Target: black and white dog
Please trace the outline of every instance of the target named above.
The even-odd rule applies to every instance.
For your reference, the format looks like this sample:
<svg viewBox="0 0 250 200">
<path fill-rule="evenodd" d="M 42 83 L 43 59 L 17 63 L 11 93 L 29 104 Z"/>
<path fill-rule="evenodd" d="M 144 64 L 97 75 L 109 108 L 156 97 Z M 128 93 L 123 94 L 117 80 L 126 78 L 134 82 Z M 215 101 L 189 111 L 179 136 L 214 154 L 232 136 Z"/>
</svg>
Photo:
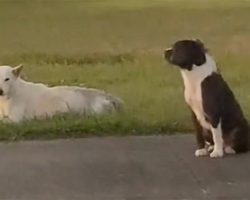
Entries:
<svg viewBox="0 0 250 200">
<path fill-rule="evenodd" d="M 185 100 L 192 112 L 193 120 L 196 130 L 196 136 L 198 148 L 195 152 L 195 156 L 207 156 L 210 152 L 210 157 L 223 157 L 224 153 L 229 154 L 244 152 L 248 151 L 249 141 L 249 128 L 248 123 L 244 116 L 242 111 L 233 94 L 229 87 L 217 70 L 216 64 L 212 57 L 208 53 L 202 42 L 198 40 L 182 40 L 176 42 L 172 47 L 166 50 L 164 54 L 165 58 L 169 63 L 177 66 L 180 68 L 182 77 L 184 82 L 185 92 L 184 91 Z"/>
</svg>

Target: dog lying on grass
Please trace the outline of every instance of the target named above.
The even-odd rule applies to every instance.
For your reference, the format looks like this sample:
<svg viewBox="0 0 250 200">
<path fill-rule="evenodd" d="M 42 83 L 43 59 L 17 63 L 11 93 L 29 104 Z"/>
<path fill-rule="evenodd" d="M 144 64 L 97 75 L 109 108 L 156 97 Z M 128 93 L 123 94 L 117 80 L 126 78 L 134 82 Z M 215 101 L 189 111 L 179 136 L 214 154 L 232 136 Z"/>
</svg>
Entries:
<svg viewBox="0 0 250 200">
<path fill-rule="evenodd" d="M 196 136 L 198 148 L 195 152 L 195 156 L 205 156 L 210 155 L 210 157 L 222 157 L 224 153 L 231 154 L 245 152 L 249 150 L 249 126 L 247 121 L 245 118 L 240 106 L 235 98 L 233 93 L 218 71 L 214 59 L 210 56 L 203 43 L 198 40 L 182 40 L 176 42 L 173 46 L 165 51 L 165 58 L 169 63 L 179 67 L 184 83 L 185 90 L 184 94 L 186 102 L 191 110 L 194 124 L 196 129 Z M 210 148 L 207 148 L 206 143 L 210 144 Z"/>
<path fill-rule="evenodd" d="M 39 119 L 54 116 L 55 114 L 66 113 L 70 113 L 86 115 L 101 114 L 117 111 L 122 107 L 122 100 L 102 91 L 95 89 L 72 86 L 65 86 L 47 87 L 45 84 L 28 82 L 20 78 L 20 73 L 22 70 L 22 65 L 13 68 L 9 66 L 0 66 L 0 118 L 8 122 L 18 122 L 35 118 Z"/>
</svg>

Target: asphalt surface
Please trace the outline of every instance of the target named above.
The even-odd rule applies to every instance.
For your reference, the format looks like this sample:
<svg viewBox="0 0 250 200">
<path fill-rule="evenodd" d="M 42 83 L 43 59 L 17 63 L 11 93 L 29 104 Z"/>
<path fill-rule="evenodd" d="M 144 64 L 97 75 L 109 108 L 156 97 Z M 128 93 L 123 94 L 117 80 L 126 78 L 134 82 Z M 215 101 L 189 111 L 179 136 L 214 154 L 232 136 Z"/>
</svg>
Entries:
<svg viewBox="0 0 250 200">
<path fill-rule="evenodd" d="M 198 158 L 194 157 L 195 144 L 193 136 L 189 135 L 177 136 L 124 137 L 116 138 L 97 138 L 47 141 L 34 141 L 11 143 L 0 143 L 0 200 L 145 200 L 185 200 L 189 199 L 200 200 L 204 199 L 213 200 L 245 200 L 250 199 L 250 154 L 228 156 L 222 159 Z"/>
</svg>

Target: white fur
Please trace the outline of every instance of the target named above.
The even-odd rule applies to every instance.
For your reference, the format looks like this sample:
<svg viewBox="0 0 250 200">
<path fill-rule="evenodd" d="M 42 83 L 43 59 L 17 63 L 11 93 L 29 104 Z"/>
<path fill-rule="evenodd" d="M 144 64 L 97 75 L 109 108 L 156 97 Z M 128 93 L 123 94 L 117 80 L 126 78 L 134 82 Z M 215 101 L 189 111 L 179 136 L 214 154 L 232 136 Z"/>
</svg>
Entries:
<svg viewBox="0 0 250 200">
<path fill-rule="evenodd" d="M 39 83 L 34 83 L 25 81 L 14 74 L 15 68 L 7 66 L 0 66 L 0 87 L 3 91 L 3 96 L 0 97 L 0 114 L 1 118 L 7 117 L 10 122 L 18 122 L 24 120 L 28 120 L 33 118 L 50 117 L 58 113 L 66 113 L 91 114 L 99 114 L 117 109 L 115 105 L 121 104 L 121 100 L 102 91 L 94 89 L 79 87 L 62 86 L 52 87 L 47 87 L 46 85 Z M 5 81 L 6 77 L 10 80 Z"/>
<path fill-rule="evenodd" d="M 224 150 L 226 154 L 236 154 L 235 150 L 230 146 L 225 146 Z"/>
<path fill-rule="evenodd" d="M 211 152 L 214 150 L 214 145 L 209 145 L 208 147 L 208 151 Z"/>
<path fill-rule="evenodd" d="M 210 153 L 208 152 L 212 152 L 214 149 L 214 145 L 207 144 L 205 148 L 201 149 L 197 149 L 195 152 L 195 156 L 198 157 L 202 156 L 206 156 Z M 236 154 L 235 150 L 230 146 L 226 145 L 224 145 L 224 152 L 227 154 Z"/>
<path fill-rule="evenodd" d="M 181 70 L 182 77 L 184 82 L 185 90 L 184 94 L 186 103 L 189 105 L 195 114 L 199 122 L 203 127 L 212 131 L 213 138 L 214 142 L 214 148 L 211 154 L 210 153 L 210 157 L 219 157 L 223 156 L 223 141 L 222 136 L 221 123 L 220 122 L 217 128 L 213 128 L 210 123 L 208 123 L 205 119 L 205 114 L 203 108 L 202 101 L 201 84 L 204 79 L 208 76 L 217 71 L 216 63 L 215 62 L 212 57 L 210 57 L 207 53 L 206 55 L 206 63 L 200 66 L 193 66 L 192 70 L 191 71 L 185 70 Z M 198 156 L 201 154 L 206 154 L 205 150 L 201 149 L 202 150 L 198 149 L 196 153 L 194 154 Z"/>
<path fill-rule="evenodd" d="M 0 120 L 1 120 L 8 117 L 8 100 L 7 102 L 6 98 L 2 97 L 0 97 Z"/>
<path fill-rule="evenodd" d="M 222 135 L 221 122 L 219 122 L 218 126 L 215 128 L 214 128 L 211 126 L 212 135 L 214 143 L 214 148 L 211 154 L 210 153 L 210 157 L 214 158 L 219 157 L 223 157 L 223 140 Z"/>
<path fill-rule="evenodd" d="M 209 153 L 207 148 L 203 148 L 201 149 L 197 149 L 195 152 L 195 156 L 198 157 L 207 156 Z"/>
<path fill-rule="evenodd" d="M 181 70 L 182 77 L 184 82 L 185 90 L 184 94 L 186 103 L 191 107 L 201 125 L 206 128 L 210 130 L 210 124 L 205 120 L 203 108 L 202 103 L 201 87 L 201 83 L 206 77 L 210 75 L 214 72 L 217 71 L 216 65 L 213 59 L 208 55 L 206 55 L 206 63 L 201 66 L 194 66 L 192 70 L 191 71 L 185 70 Z"/>
</svg>

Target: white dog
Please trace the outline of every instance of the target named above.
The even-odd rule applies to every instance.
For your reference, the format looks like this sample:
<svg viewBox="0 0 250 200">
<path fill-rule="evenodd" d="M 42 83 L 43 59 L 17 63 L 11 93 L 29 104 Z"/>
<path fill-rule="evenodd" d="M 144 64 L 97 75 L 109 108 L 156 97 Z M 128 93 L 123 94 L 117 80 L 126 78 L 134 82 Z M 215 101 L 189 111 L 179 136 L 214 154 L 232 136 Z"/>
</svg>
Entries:
<svg viewBox="0 0 250 200">
<path fill-rule="evenodd" d="M 0 66 L 0 117 L 7 121 L 14 122 L 18 122 L 35 118 L 39 118 L 50 117 L 59 113 L 73 113 L 89 115 L 94 114 L 100 114 L 118 110 L 122 105 L 122 101 L 118 98 L 99 90 L 87 88 L 70 86 L 65 86 L 47 87 L 45 84 L 28 82 L 20 78 L 20 73 L 22 69 L 22 65 L 13 68 L 9 66 Z"/>
</svg>

